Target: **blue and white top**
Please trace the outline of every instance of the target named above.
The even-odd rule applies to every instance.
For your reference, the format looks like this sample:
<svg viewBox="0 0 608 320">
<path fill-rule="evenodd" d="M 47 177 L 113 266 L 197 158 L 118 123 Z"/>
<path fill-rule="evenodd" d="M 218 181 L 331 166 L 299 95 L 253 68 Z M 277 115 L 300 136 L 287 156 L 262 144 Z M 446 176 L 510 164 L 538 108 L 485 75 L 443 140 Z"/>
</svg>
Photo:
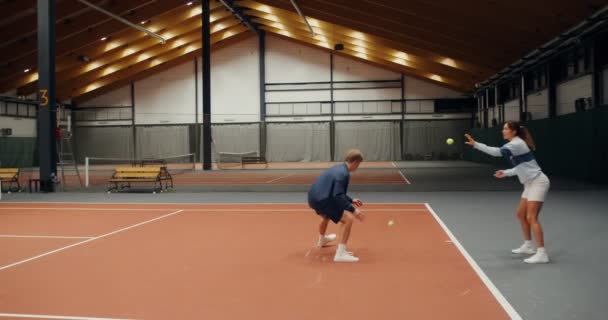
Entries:
<svg viewBox="0 0 608 320">
<path fill-rule="evenodd" d="M 514 137 L 511 141 L 499 148 L 497 147 L 491 147 L 475 141 L 474 148 L 492 156 L 497 157 L 503 156 L 509 159 L 512 163 L 514 167 L 504 171 L 506 176 L 513 176 L 517 175 L 521 183 L 524 184 L 531 181 L 540 175 L 542 171 L 535 159 L 533 154 L 525 142 L 525 141 L 518 137 Z"/>
</svg>

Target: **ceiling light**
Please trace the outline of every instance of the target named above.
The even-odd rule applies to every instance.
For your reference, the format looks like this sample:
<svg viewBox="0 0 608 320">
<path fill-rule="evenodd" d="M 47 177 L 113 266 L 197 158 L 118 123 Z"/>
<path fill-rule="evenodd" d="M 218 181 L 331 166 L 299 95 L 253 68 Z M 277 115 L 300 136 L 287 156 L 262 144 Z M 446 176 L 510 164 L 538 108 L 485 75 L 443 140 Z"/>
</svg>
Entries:
<svg viewBox="0 0 608 320">
<path fill-rule="evenodd" d="M 191 1 L 187 3 L 187 7 L 188 6 L 194 5 L 192 4 L 195 2 Z"/>
<path fill-rule="evenodd" d="M 26 73 L 30 71 L 29 67 L 28 69 L 27 67 L 24 71 L 24 73 Z"/>
</svg>

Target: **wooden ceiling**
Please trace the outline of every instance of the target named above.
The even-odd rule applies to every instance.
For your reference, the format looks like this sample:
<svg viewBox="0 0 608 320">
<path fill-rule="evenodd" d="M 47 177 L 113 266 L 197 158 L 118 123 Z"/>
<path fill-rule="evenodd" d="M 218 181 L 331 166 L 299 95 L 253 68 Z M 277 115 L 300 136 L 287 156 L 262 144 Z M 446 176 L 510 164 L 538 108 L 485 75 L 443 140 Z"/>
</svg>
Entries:
<svg viewBox="0 0 608 320">
<path fill-rule="evenodd" d="M 314 37 L 288 0 L 237 0 L 232 2 L 258 29 L 303 44 L 329 50 L 339 43 L 344 45 L 344 50 L 336 53 L 464 92 L 472 91 L 475 83 L 482 81 L 533 49 L 549 40 L 607 4 L 608 0 L 541 0 L 529 1 L 507 0 L 406 0 L 302 0 L 296 1 L 315 31 Z M 57 96 L 62 100 L 83 101 L 138 79 L 159 72 L 200 55 L 201 43 L 201 5 L 196 1 L 190 5 L 184 0 L 96 0 L 92 2 L 135 23 L 139 23 L 168 39 L 166 45 L 103 14 L 88 8 L 75 0 L 57 0 Z M 35 93 L 37 83 L 36 0 L 0 0 L 0 10 L 11 15 L 0 22 L 0 93 L 16 89 L 20 96 Z M 218 2 L 211 1 L 212 49 L 255 35 Z"/>
</svg>

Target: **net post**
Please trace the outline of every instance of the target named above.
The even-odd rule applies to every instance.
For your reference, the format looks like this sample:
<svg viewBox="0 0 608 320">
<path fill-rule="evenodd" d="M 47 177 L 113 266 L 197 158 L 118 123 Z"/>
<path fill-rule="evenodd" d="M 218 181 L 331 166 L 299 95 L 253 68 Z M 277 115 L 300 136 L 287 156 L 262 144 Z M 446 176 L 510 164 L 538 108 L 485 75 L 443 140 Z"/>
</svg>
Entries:
<svg viewBox="0 0 608 320">
<path fill-rule="evenodd" d="M 89 157 L 85 157 L 85 187 L 88 188 L 89 186 Z"/>
</svg>

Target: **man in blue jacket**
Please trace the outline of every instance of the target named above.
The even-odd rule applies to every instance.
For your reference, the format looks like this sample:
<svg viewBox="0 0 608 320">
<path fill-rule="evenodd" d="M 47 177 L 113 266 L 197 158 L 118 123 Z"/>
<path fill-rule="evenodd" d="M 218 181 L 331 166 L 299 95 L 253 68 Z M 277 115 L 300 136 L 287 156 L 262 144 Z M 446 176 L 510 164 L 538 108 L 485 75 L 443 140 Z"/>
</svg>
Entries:
<svg viewBox="0 0 608 320">
<path fill-rule="evenodd" d="M 347 251 L 346 244 L 349 238 L 351 228 L 355 217 L 362 222 L 365 216 L 358 208 L 363 205 L 362 201 L 349 197 L 347 193 L 350 177 L 350 172 L 356 171 L 363 160 L 362 153 L 358 150 L 350 150 L 347 154 L 344 163 L 335 166 L 329 169 L 319 176 L 311 187 L 308 193 L 308 198 L 309 206 L 316 211 L 316 213 L 322 217 L 322 221 L 319 227 L 320 236 L 317 244 L 321 248 L 337 238 L 335 234 L 326 234 L 326 230 L 328 225 L 329 220 L 341 225 L 339 244 L 334 259 L 335 262 L 356 262 L 360 260 L 351 253 Z"/>
</svg>

